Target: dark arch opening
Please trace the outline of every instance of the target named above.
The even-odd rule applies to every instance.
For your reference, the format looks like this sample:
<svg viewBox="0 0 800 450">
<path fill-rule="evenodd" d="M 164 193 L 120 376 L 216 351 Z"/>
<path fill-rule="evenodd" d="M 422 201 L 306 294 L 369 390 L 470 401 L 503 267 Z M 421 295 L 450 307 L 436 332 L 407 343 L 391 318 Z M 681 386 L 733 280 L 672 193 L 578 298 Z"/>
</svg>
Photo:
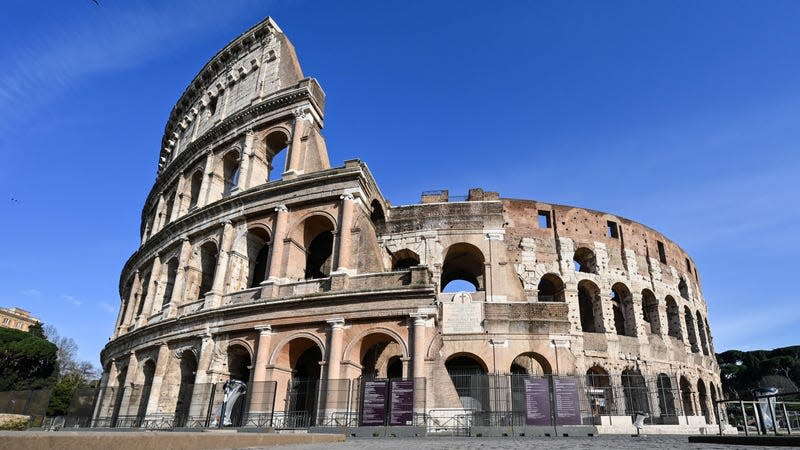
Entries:
<svg viewBox="0 0 800 450">
<path fill-rule="evenodd" d="M 693 315 L 690 309 L 685 306 L 684 309 L 684 314 L 687 332 L 692 353 L 697 353 L 700 351 L 697 340 L 697 336 L 694 325 L 694 320 Z"/>
<path fill-rule="evenodd" d="M 681 323 L 680 310 L 675 300 L 671 296 L 667 296 L 665 299 L 667 310 L 667 317 L 668 335 L 677 339 L 682 340 L 683 338 L 681 328 Z"/>
<path fill-rule="evenodd" d="M 630 291 L 624 283 L 615 283 L 612 287 L 612 292 L 611 299 L 616 331 L 618 335 L 636 337 L 637 334 L 634 309 L 632 296 Z"/>
<path fill-rule="evenodd" d="M 692 400 L 692 389 L 691 384 L 685 376 L 681 376 L 679 383 L 681 393 L 681 397 L 683 406 L 684 414 L 688 416 L 692 416 L 695 415 L 694 408 Z"/>
<path fill-rule="evenodd" d="M 248 257 L 250 264 L 249 282 L 248 287 L 257 287 L 266 279 L 270 252 L 270 237 L 266 230 L 259 228 L 255 228 L 248 231 L 247 244 Z"/>
<path fill-rule="evenodd" d="M 387 378 L 392 379 L 398 379 L 403 378 L 403 364 L 402 360 L 400 356 L 393 356 L 389 361 L 387 365 Z"/>
<path fill-rule="evenodd" d="M 701 413 L 705 417 L 707 425 L 712 423 L 708 405 L 708 393 L 705 385 L 702 380 L 698 380 L 698 386 L 697 384 L 698 393 L 698 397 Z"/>
<path fill-rule="evenodd" d="M 174 286 L 176 280 L 178 269 L 178 258 L 174 256 L 167 264 L 167 270 L 166 283 L 164 289 L 161 305 L 162 309 L 169 305 L 173 294 Z"/>
<path fill-rule="evenodd" d="M 311 279 L 324 278 L 330 275 L 332 264 L 331 257 L 333 249 L 333 232 L 334 226 L 328 219 L 322 216 L 314 216 L 307 219 L 304 226 L 304 241 L 307 243 L 306 248 L 306 258 L 305 279 Z"/>
<path fill-rule="evenodd" d="M 127 367 L 123 367 L 120 371 L 117 376 L 117 387 L 114 393 L 114 400 L 111 421 L 111 426 L 112 428 L 116 427 L 122 402 L 124 396 L 125 384 L 125 380 L 127 376 Z"/>
<path fill-rule="evenodd" d="M 548 273 L 543 276 L 540 281 L 537 288 L 538 290 L 538 301 L 543 302 L 565 302 L 565 286 L 561 278 L 554 274 Z"/>
<path fill-rule="evenodd" d="M 585 247 L 581 247 L 576 250 L 573 257 L 576 272 L 597 274 L 597 262 L 595 254 L 593 251 Z"/>
<path fill-rule="evenodd" d="M 676 416 L 676 407 L 671 378 L 666 374 L 660 373 L 657 378 L 657 390 L 660 413 L 661 417 L 668 416 Z"/>
<path fill-rule="evenodd" d="M 370 219 L 378 231 L 383 230 L 385 225 L 385 214 L 380 202 L 376 199 L 371 202 L 371 210 Z"/>
<path fill-rule="evenodd" d="M 202 185 L 203 175 L 202 171 L 197 170 L 192 176 L 191 179 L 190 194 L 190 198 L 189 209 L 191 210 L 197 207 L 199 200 L 200 194 L 200 190 Z"/>
<path fill-rule="evenodd" d="M 194 384 L 197 368 L 197 359 L 192 351 L 186 350 L 180 355 L 180 384 L 175 411 L 175 427 L 185 427 L 189 417 L 192 396 L 194 389 Z"/>
<path fill-rule="evenodd" d="M 304 344 L 311 346 L 301 352 L 292 368 L 288 399 L 290 416 L 290 426 L 305 427 L 315 425 L 316 421 L 317 404 L 316 395 L 319 389 L 321 369 L 320 364 L 322 360 L 322 351 L 311 341 Z"/>
<path fill-rule="evenodd" d="M 150 396 L 152 388 L 154 374 L 155 372 L 155 363 L 151 360 L 147 360 L 143 365 L 142 369 L 143 377 L 143 382 L 137 410 L 136 421 L 135 427 L 140 427 L 146 416 Z"/>
<path fill-rule="evenodd" d="M 579 310 L 580 314 L 582 331 L 587 332 L 604 332 L 604 328 L 602 322 L 602 307 L 599 288 L 593 283 L 587 280 L 582 280 L 578 285 Z"/>
<path fill-rule="evenodd" d="M 698 333 L 703 354 L 705 355 L 709 355 L 708 343 L 707 342 L 706 332 L 704 320 L 699 311 L 697 311 L 696 316 Z"/>
<path fill-rule="evenodd" d="M 650 414 L 651 410 L 649 400 L 649 394 L 644 377 L 638 370 L 629 370 L 622 371 L 622 378 L 623 392 L 625 399 L 626 414 L 631 415 L 642 412 Z"/>
<path fill-rule="evenodd" d="M 464 409 L 471 411 L 490 411 L 489 394 L 489 379 L 487 371 L 484 364 L 476 356 L 469 354 L 457 354 L 448 359 L 445 364 L 446 368 Z"/>
<path fill-rule="evenodd" d="M 681 297 L 688 300 L 689 298 L 688 286 L 684 278 L 682 276 L 679 280 L 678 287 L 679 292 Z"/>
<path fill-rule="evenodd" d="M 606 415 L 611 415 L 614 408 L 614 397 L 610 377 L 607 371 L 601 367 L 594 366 L 586 371 L 587 383 L 587 391 L 593 416 Z"/>
<path fill-rule="evenodd" d="M 223 181 L 224 185 L 223 190 L 223 197 L 226 197 L 232 194 L 238 186 L 238 181 L 240 173 L 240 154 L 236 151 L 229 151 L 223 158 Z"/>
<path fill-rule="evenodd" d="M 474 287 L 475 291 L 482 291 L 485 289 L 484 280 L 484 263 L 485 259 L 481 250 L 472 244 L 464 243 L 457 243 L 449 247 L 446 253 L 442 267 L 441 284 L 442 292 L 454 292 L 465 289 L 459 289 L 453 290 L 454 286 L 449 286 L 451 282 L 460 280 L 470 284 Z M 463 283 L 459 286 L 464 287 Z"/>
<path fill-rule="evenodd" d="M 392 269 L 396 271 L 399 270 L 406 270 L 411 267 L 416 266 L 420 264 L 420 259 L 418 255 L 414 252 L 408 249 L 402 249 L 392 254 L 393 265 Z"/>
<path fill-rule="evenodd" d="M 642 292 L 642 305 L 643 319 L 649 326 L 649 332 L 652 334 L 657 334 L 661 333 L 661 329 L 660 318 L 658 308 L 658 302 L 653 293 L 648 289 L 644 289 Z"/>
<path fill-rule="evenodd" d="M 199 252 L 201 276 L 201 281 L 198 294 L 198 298 L 201 298 L 213 289 L 213 283 L 216 269 L 218 252 L 216 244 L 213 242 L 207 242 L 200 247 Z"/>
</svg>

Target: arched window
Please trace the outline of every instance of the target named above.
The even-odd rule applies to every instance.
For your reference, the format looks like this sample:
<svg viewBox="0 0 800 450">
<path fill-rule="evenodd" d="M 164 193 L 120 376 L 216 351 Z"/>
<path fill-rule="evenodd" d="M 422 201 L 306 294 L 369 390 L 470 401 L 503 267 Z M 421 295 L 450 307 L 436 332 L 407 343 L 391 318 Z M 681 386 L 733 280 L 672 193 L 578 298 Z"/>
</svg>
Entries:
<svg viewBox="0 0 800 450">
<path fill-rule="evenodd" d="M 174 191 L 167 197 L 166 204 L 164 222 L 165 225 L 170 223 L 172 215 L 174 205 L 176 197 L 176 192 Z"/>
<path fill-rule="evenodd" d="M 328 219 L 322 216 L 313 216 L 306 220 L 304 226 L 304 238 L 306 253 L 305 279 L 311 279 L 324 278 L 329 276 L 332 269 L 333 233 L 334 226 Z"/>
<path fill-rule="evenodd" d="M 695 415 L 693 402 L 692 398 L 693 392 L 691 384 L 685 376 L 681 376 L 679 385 L 680 387 L 682 404 L 684 412 L 684 415 L 689 416 Z"/>
<path fill-rule="evenodd" d="M 692 352 L 696 353 L 700 351 L 697 340 L 697 335 L 695 331 L 693 315 L 691 311 L 688 307 L 684 307 L 684 314 L 687 332 Z"/>
<path fill-rule="evenodd" d="M 265 139 L 266 154 L 268 163 L 268 176 L 267 181 L 273 181 L 281 179 L 282 174 L 286 171 L 286 157 L 287 151 L 285 151 L 288 143 L 288 137 L 284 132 L 276 130 L 267 135 Z"/>
<path fill-rule="evenodd" d="M 698 392 L 698 401 L 700 406 L 701 414 L 705 417 L 707 425 L 712 423 L 709 411 L 709 407 L 708 402 L 709 399 L 705 384 L 702 380 L 698 380 L 697 388 Z"/>
<path fill-rule="evenodd" d="M 485 290 L 484 277 L 484 256 L 480 249 L 471 244 L 465 243 L 458 243 L 450 246 L 447 250 L 442 267 L 441 284 L 440 284 L 442 292 L 455 292 L 451 289 L 455 286 L 448 286 L 454 281 L 463 281 L 473 286 L 477 292 Z M 463 290 L 464 283 L 460 283 L 460 286 L 455 291 Z"/>
<path fill-rule="evenodd" d="M 385 224 L 385 215 L 382 207 L 379 201 L 376 199 L 371 202 L 371 211 L 370 218 L 377 230 L 382 230 Z"/>
<path fill-rule="evenodd" d="M 538 301 L 543 302 L 565 302 L 565 286 L 561 278 L 554 274 L 548 273 L 542 277 L 538 285 Z"/>
<path fill-rule="evenodd" d="M 483 363 L 477 356 L 469 354 L 458 354 L 452 356 L 446 361 L 445 366 L 461 402 L 464 409 L 472 411 L 481 412 L 490 410 L 489 381 L 487 369 Z"/>
<path fill-rule="evenodd" d="M 673 390 L 673 384 L 671 378 L 666 374 L 660 373 L 657 378 L 657 390 L 660 413 L 662 417 L 667 416 L 676 416 L 675 396 Z"/>
<path fill-rule="evenodd" d="M 658 302 L 653 292 L 648 289 L 644 289 L 642 292 L 642 304 L 643 320 L 649 324 L 649 332 L 652 334 L 660 334 L 661 330 L 660 317 L 658 307 Z"/>
<path fill-rule="evenodd" d="M 608 372 L 600 366 L 593 366 L 586 372 L 587 382 L 587 391 L 593 416 L 607 415 L 611 415 L 614 410 L 614 399 L 613 390 Z"/>
<path fill-rule="evenodd" d="M 144 311 L 143 310 L 146 300 L 148 293 L 151 275 L 151 271 L 147 269 L 142 275 L 140 279 L 140 293 L 138 297 L 138 303 L 136 317 L 140 317 Z M 148 263 L 148 266 L 152 267 L 152 261 Z"/>
<path fill-rule="evenodd" d="M 236 151 L 229 151 L 223 158 L 223 181 L 224 185 L 223 190 L 223 197 L 229 196 L 234 192 L 238 185 L 240 162 L 240 154 Z"/>
<path fill-rule="evenodd" d="M 164 289 L 163 294 L 161 301 L 161 305 L 162 309 L 169 305 L 173 294 L 174 286 L 176 280 L 178 269 L 178 257 L 173 257 L 167 264 L 166 276 Z"/>
<path fill-rule="evenodd" d="M 257 287 L 266 279 L 270 252 L 270 239 L 267 231 L 261 228 L 254 228 L 248 231 L 247 247 L 249 266 L 249 278 L 248 287 Z"/>
<path fill-rule="evenodd" d="M 705 327 L 705 323 L 699 311 L 696 314 L 698 334 L 700 341 L 702 351 L 704 355 L 709 355 L 709 352 Z"/>
<path fill-rule="evenodd" d="M 626 415 L 632 415 L 641 412 L 650 414 L 650 405 L 648 399 L 649 394 L 645 380 L 641 373 L 637 370 L 629 370 L 622 371 L 622 378 L 623 392 L 625 399 Z"/>
<path fill-rule="evenodd" d="M 585 247 L 581 247 L 576 250 L 573 257 L 576 272 L 597 274 L 597 262 L 595 254 L 593 251 Z"/>
<path fill-rule="evenodd" d="M 628 288 L 622 283 L 615 283 L 612 288 L 611 300 L 614 313 L 614 320 L 617 334 L 634 337 L 637 336 L 636 324 L 632 296 Z"/>
<path fill-rule="evenodd" d="M 135 426 L 140 427 L 145 418 L 151 392 L 155 370 L 155 363 L 150 358 L 142 365 L 143 382 L 137 410 L 137 417 Z"/>
<path fill-rule="evenodd" d="M 414 252 L 408 249 L 402 249 L 392 254 L 392 269 L 396 271 L 402 270 L 406 270 L 411 267 L 416 266 L 420 264 L 420 259 L 418 255 Z"/>
<path fill-rule="evenodd" d="M 185 426 L 188 422 L 196 372 L 198 367 L 197 359 L 194 353 L 189 350 L 185 350 L 180 355 L 180 382 L 175 410 L 175 426 L 181 427 Z"/>
<path fill-rule="evenodd" d="M 202 171 L 198 170 L 193 174 L 191 178 L 190 189 L 190 198 L 189 209 L 191 210 L 197 207 L 198 205 L 200 195 L 200 191 L 202 184 L 203 175 Z"/>
<path fill-rule="evenodd" d="M 682 340 L 683 338 L 681 328 L 681 321 L 680 310 L 676 302 L 673 297 L 669 296 L 665 297 L 665 302 L 667 309 L 668 335 L 677 339 Z"/>
<path fill-rule="evenodd" d="M 601 333 L 606 330 L 603 324 L 602 305 L 600 294 L 600 290 L 593 282 L 586 280 L 582 280 L 578 285 L 578 297 L 582 331 L 587 332 L 596 332 Z"/>
<path fill-rule="evenodd" d="M 689 300 L 689 297 L 688 286 L 684 278 L 682 277 L 679 279 L 678 288 L 681 297 L 685 299 Z"/>
<path fill-rule="evenodd" d="M 212 290 L 216 268 L 218 252 L 216 244 L 210 241 L 202 245 L 199 250 L 199 257 L 201 274 L 200 285 L 198 294 L 198 298 L 204 297 L 208 292 Z"/>
</svg>

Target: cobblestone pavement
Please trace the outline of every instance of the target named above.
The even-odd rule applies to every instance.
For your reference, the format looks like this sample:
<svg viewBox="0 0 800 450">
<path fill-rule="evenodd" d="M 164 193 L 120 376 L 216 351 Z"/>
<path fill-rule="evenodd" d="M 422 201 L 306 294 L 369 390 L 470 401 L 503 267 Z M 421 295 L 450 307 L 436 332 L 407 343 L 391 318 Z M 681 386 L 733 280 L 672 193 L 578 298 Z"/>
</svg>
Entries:
<svg viewBox="0 0 800 450">
<path fill-rule="evenodd" d="M 642 437 L 618 436 L 600 436 L 598 437 L 537 438 L 478 438 L 456 437 L 398 438 L 350 438 L 345 443 L 297 445 L 280 446 L 281 450 L 317 449 L 356 450 L 391 449 L 416 450 L 429 450 L 450 449 L 467 450 L 524 449 L 537 448 L 558 450 L 565 449 L 637 449 L 672 449 L 676 450 L 689 449 L 737 449 L 748 450 L 770 448 L 751 446 L 731 446 L 704 444 L 689 444 L 687 436 L 652 436 Z"/>
</svg>

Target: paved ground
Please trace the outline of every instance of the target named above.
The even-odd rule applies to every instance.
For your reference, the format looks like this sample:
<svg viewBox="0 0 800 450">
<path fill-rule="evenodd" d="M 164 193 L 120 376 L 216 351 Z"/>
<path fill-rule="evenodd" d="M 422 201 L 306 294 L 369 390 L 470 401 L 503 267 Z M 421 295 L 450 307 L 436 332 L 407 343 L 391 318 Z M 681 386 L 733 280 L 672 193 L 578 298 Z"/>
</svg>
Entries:
<svg viewBox="0 0 800 450">
<path fill-rule="evenodd" d="M 627 436 L 600 436 L 598 437 L 531 438 L 478 438 L 456 437 L 400 438 L 351 438 L 343 443 L 335 443 L 304 445 L 294 445 L 280 446 L 280 450 L 318 449 L 351 450 L 393 449 L 414 450 L 430 450 L 449 449 L 468 450 L 523 449 L 538 448 L 558 450 L 565 449 L 632 449 L 669 449 L 673 450 L 692 449 L 738 449 L 745 450 L 771 448 L 769 447 L 741 446 L 729 446 L 702 444 L 689 444 L 687 436 L 651 436 L 638 438 Z"/>
</svg>

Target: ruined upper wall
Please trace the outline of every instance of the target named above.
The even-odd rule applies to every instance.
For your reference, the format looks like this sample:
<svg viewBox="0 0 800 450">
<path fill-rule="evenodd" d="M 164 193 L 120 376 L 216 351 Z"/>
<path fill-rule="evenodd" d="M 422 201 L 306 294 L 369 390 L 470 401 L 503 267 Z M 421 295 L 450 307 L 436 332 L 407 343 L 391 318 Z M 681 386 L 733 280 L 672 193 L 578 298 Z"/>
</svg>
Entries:
<svg viewBox="0 0 800 450">
<path fill-rule="evenodd" d="M 284 89 L 295 86 L 304 77 L 293 46 L 274 21 L 268 17 L 232 41 L 216 54 L 199 72 L 189 85 L 174 107 L 165 128 L 159 162 L 159 173 L 180 153 L 198 138 L 232 115 Z"/>
</svg>

